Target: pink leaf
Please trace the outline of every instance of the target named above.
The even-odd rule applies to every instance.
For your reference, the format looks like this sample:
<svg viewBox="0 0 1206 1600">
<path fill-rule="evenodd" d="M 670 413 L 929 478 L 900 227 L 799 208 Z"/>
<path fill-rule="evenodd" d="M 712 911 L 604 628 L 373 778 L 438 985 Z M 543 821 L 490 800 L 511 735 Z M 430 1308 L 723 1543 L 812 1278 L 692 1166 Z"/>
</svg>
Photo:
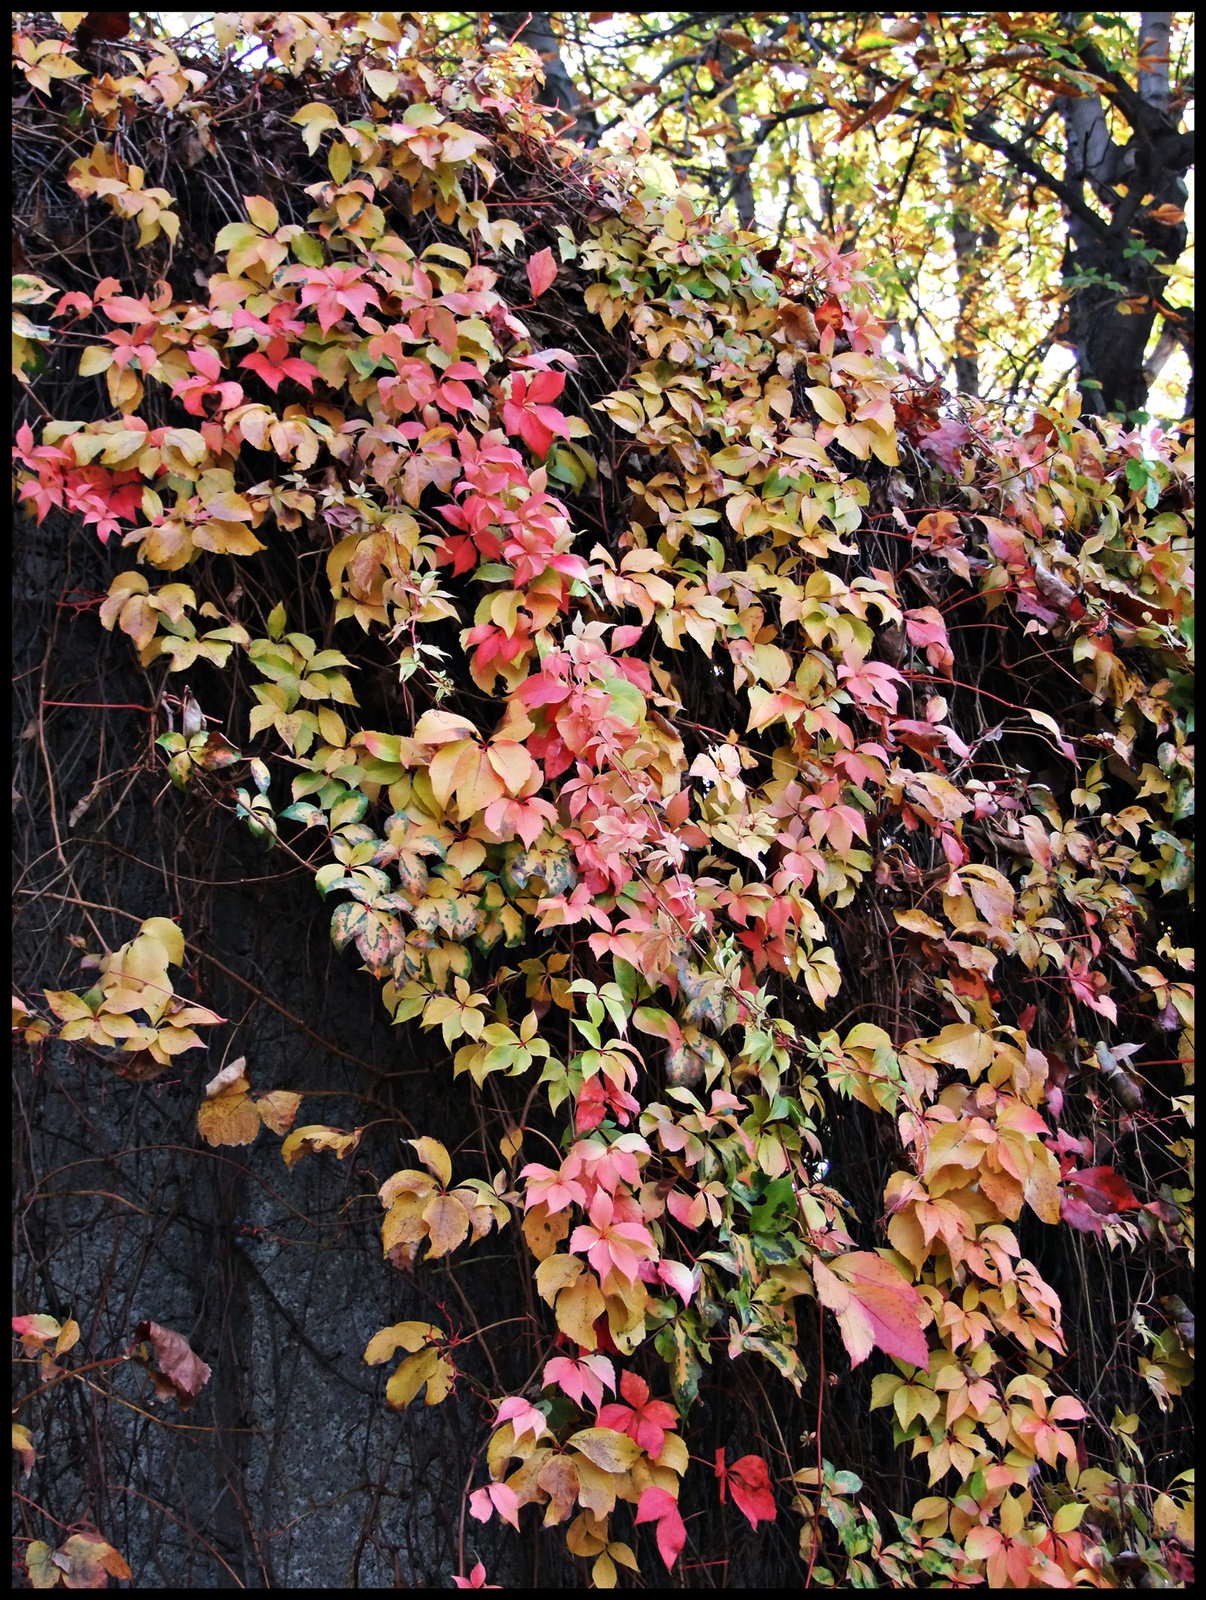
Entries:
<svg viewBox="0 0 1206 1600">
<path fill-rule="evenodd" d="M 626 625 L 615 628 L 612 635 L 612 648 L 618 650 L 627 649 L 638 641 L 643 631 L 643 626 Z"/>
<path fill-rule="evenodd" d="M 533 298 L 539 298 L 553 283 L 557 274 L 557 268 L 551 249 L 546 247 L 528 260 L 526 267 L 527 275 Z"/>
<path fill-rule="evenodd" d="M 689 1304 L 699 1286 L 698 1268 L 695 1273 L 683 1263 L 670 1260 L 660 1260 L 657 1267 L 657 1274 L 660 1280 L 679 1294 L 685 1304 Z"/>
<path fill-rule="evenodd" d="M 819 1300 L 837 1316 L 843 1340 L 855 1366 L 861 1363 L 874 1347 L 929 1371 L 929 1353 L 922 1326 L 929 1320 L 928 1308 L 917 1292 L 891 1264 L 871 1252 L 853 1252 L 832 1261 L 833 1270 L 817 1257 L 811 1264 Z"/>
<path fill-rule="evenodd" d="M 496 1421 L 498 1425 L 508 1422 L 512 1423 L 516 1441 L 529 1432 L 537 1438 L 547 1430 L 547 1424 L 543 1413 L 528 1401 L 521 1397 L 511 1397 L 503 1401 L 500 1405 Z"/>
<path fill-rule="evenodd" d="M 463 1589 L 500 1589 L 501 1585 L 489 1584 L 485 1582 L 486 1573 L 483 1563 L 479 1560 L 472 1569 L 469 1577 L 454 1575 L 453 1582 L 456 1587 Z"/>
<path fill-rule="evenodd" d="M 518 1515 L 519 1503 L 516 1491 L 504 1483 L 492 1483 L 486 1487 L 473 1492 L 470 1497 L 470 1514 L 480 1521 L 489 1521 L 495 1509 L 509 1523 L 518 1530 Z"/>
</svg>

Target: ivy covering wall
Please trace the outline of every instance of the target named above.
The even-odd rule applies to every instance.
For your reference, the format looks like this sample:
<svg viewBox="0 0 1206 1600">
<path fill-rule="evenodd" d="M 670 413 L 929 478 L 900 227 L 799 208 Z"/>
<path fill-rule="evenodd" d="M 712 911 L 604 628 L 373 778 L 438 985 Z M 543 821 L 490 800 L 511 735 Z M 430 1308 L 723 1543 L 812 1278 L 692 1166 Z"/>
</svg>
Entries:
<svg viewBox="0 0 1206 1600">
<path fill-rule="evenodd" d="M 336 1165 L 380 1238 L 379 1274 L 408 1275 L 425 1312 L 380 1329 L 362 1352 L 387 1409 L 471 1402 L 455 1581 L 480 1588 L 499 1519 L 525 1540 L 563 1538 L 582 1583 L 709 1583 L 723 1505 L 776 1545 L 784 1581 L 841 1586 L 1177 1586 L 1192 1575 L 1190 1439 L 1192 1200 L 1192 437 L 1041 408 L 1020 432 L 893 365 L 861 259 L 812 236 L 769 250 L 651 155 L 640 131 L 588 156 L 537 101 L 539 60 L 408 14 L 217 14 L 208 46 L 97 31 L 107 13 L 18 16 L 19 138 L 41 163 L 16 293 L 18 545 L 37 522 L 104 546 L 108 591 L 83 599 L 146 685 L 136 765 L 183 841 L 228 815 L 258 841 L 257 871 L 313 882 L 302 899 L 434 1086 L 416 1126 L 401 1095 L 356 1127 L 327 1123 L 320 1090 L 266 1074 L 196 987 L 196 929 L 170 903 L 111 938 L 80 920 L 83 973 L 28 982 L 14 1002 L 21 1076 L 61 1044 L 122 1095 L 171 1073 L 197 1089 L 195 1144 L 216 1153 L 279 1140 L 283 1196 L 310 1165 Z M 146 1320 L 85 1356 L 80 1323 L 31 1301 L 13 1325 L 24 1346 L 15 1442 L 31 1472 L 57 1392 L 146 1369 L 138 1403 L 173 1422 L 206 1388 L 211 1369 L 180 1332 Z M 96 1586 L 130 1573 L 98 1506 L 66 1527 L 30 1493 L 20 1510 L 25 1569 L 34 1586 Z M 457 1297 L 450 1267 L 479 1253 L 524 1276 L 525 1313 L 497 1322 L 486 1272 Z M 396 1171 L 367 1158 L 378 1121 L 403 1143 Z M 56 862 L 75 827 L 48 771 Z M 839 1376 L 871 1449 L 833 1424 Z M 1109 1279 L 1123 1315 L 1102 1326 L 1097 1287 Z M 87 909 L 68 872 L 44 891 Z"/>
</svg>

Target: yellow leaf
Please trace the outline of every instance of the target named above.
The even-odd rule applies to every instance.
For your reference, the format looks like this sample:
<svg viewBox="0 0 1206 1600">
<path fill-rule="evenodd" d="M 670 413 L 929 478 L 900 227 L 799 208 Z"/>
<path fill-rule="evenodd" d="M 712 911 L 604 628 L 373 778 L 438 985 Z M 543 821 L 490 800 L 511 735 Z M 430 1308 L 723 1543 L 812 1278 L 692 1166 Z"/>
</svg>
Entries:
<svg viewBox="0 0 1206 1600">
<path fill-rule="evenodd" d="M 113 350 L 102 346 L 88 346 L 83 350 L 79 368 L 79 376 L 93 376 L 107 371 L 113 363 Z"/>
<path fill-rule="evenodd" d="M 577 1450 L 602 1471 L 614 1475 L 626 1472 L 636 1461 L 641 1454 L 640 1446 L 629 1435 L 609 1428 L 596 1427 L 582 1430 L 572 1435 L 566 1443 Z"/>
<path fill-rule="evenodd" d="M 1088 1507 L 1084 1502 L 1075 1502 L 1061 1506 L 1057 1511 L 1053 1519 L 1054 1532 L 1065 1533 L 1075 1530 L 1079 1525 Z M 1160 1495 L 1152 1507 L 1157 1526 L 1161 1526 L 1160 1511 L 1160 1502 L 1168 1498 Z"/>
<path fill-rule="evenodd" d="M 316 152 L 323 131 L 328 128 L 338 126 L 338 118 L 331 106 L 317 102 L 312 102 L 301 108 L 290 120 L 303 127 L 303 138 L 308 151 L 312 156 Z"/>
<path fill-rule="evenodd" d="M 64 1022 L 83 1021 L 90 1021 L 93 1014 L 83 997 L 69 992 L 44 991 L 43 996 L 54 1013 Z"/>
<path fill-rule="evenodd" d="M 449 1392 L 455 1379 L 455 1368 L 437 1349 L 429 1347 L 403 1361 L 387 1383 L 386 1392 L 387 1404 L 396 1409 L 408 1406 L 425 1383 L 428 1389 L 424 1400 L 428 1406 L 440 1403 Z"/>
<path fill-rule="evenodd" d="M 394 1201 L 382 1223 L 383 1254 L 389 1256 L 395 1245 L 400 1244 L 417 1246 L 426 1236 L 427 1230 L 422 1217 L 431 1189 L 420 1193 L 403 1193 Z"/>
<path fill-rule="evenodd" d="M 824 1009 L 828 998 L 835 996 L 841 988 L 842 979 L 833 951 L 827 946 L 805 959 L 802 965 L 802 973 L 810 995 L 819 1009 Z"/>
<path fill-rule="evenodd" d="M 375 96 L 386 102 L 399 92 L 399 80 L 397 74 L 377 69 L 365 68 L 363 74 L 366 83 Z"/>
<path fill-rule="evenodd" d="M 585 1272 L 576 1282 L 560 1292 L 557 1297 L 555 1313 L 559 1328 L 581 1347 L 594 1351 L 597 1346 L 594 1324 L 607 1307 L 597 1278 L 593 1272 Z"/>
<path fill-rule="evenodd" d="M 1184 1504 L 1178 1502 L 1166 1493 L 1160 1493 L 1153 1503 L 1153 1517 L 1156 1527 L 1166 1536 L 1172 1536 L 1189 1549 L 1193 1549 L 1195 1530 L 1194 1503 L 1192 1498 Z M 1063 1531 L 1059 1526 L 1059 1515 L 1057 1512 L 1056 1525 L 1057 1531 Z M 1083 1511 L 1084 1507 L 1078 1504 L 1075 1509 Z M 1070 1511 L 1074 1508 L 1069 1506 L 1061 1509 Z"/>
<path fill-rule="evenodd" d="M 445 744 L 433 758 L 428 769 L 428 776 L 434 795 L 442 807 L 446 808 L 453 794 L 476 773 L 481 748 L 475 740 L 465 739 Z"/>
<path fill-rule="evenodd" d="M 28 1547 L 25 1558 L 27 1570 L 32 1587 L 36 1589 L 56 1586 L 62 1575 L 61 1569 L 53 1563 L 51 1547 L 43 1541 L 35 1540 Z"/>
<path fill-rule="evenodd" d="M 548 1304 L 552 1305 L 560 1291 L 575 1284 L 586 1269 L 580 1257 L 567 1254 L 553 1254 L 541 1261 L 537 1268 L 535 1276 L 537 1291 Z"/>
<path fill-rule="evenodd" d="M 617 1579 L 616 1568 L 606 1549 L 597 1556 L 592 1569 L 592 1580 L 595 1587 L 599 1589 L 613 1589 L 616 1585 Z"/>
<path fill-rule="evenodd" d="M 506 786 L 509 794 L 518 795 L 535 771 L 535 763 L 525 747 L 521 744 L 509 741 L 496 741 L 489 746 L 487 754 L 490 765 Z"/>
<path fill-rule="evenodd" d="M 12 1423 L 12 1449 L 20 1454 L 22 1458 L 22 1476 L 26 1478 L 32 1470 L 36 1460 L 36 1454 L 33 1448 L 32 1437 L 28 1429 L 24 1426 Z"/>
<path fill-rule="evenodd" d="M 429 1174 L 415 1169 L 407 1169 L 391 1176 L 379 1190 L 378 1197 L 383 1206 L 389 1207 L 401 1193 L 410 1192 L 426 1197 L 437 1187 Z"/>
<path fill-rule="evenodd" d="M 358 1128 L 350 1132 L 322 1125 L 311 1125 L 296 1130 L 286 1138 L 281 1148 L 281 1153 L 287 1167 L 291 1168 L 302 1156 L 315 1151 L 332 1150 L 340 1161 L 357 1148 L 363 1130 Z"/>
<path fill-rule="evenodd" d="M 844 425 L 847 420 L 846 409 L 840 397 L 832 389 L 825 387 L 808 387 L 805 392 L 822 420 L 833 425 Z"/>
<path fill-rule="evenodd" d="M 168 964 L 179 966 L 184 962 L 185 946 L 182 932 L 176 924 L 167 918 L 153 917 L 143 922 L 140 928 L 140 937 L 145 937 L 154 941 L 161 946 Z"/>
<path fill-rule="evenodd" d="M 448 1254 L 462 1242 L 469 1230 L 469 1215 L 463 1204 L 451 1194 L 439 1194 L 429 1201 L 421 1216 L 430 1233 L 429 1258 Z"/>
<path fill-rule="evenodd" d="M 74 1319 L 69 1317 L 58 1336 L 55 1345 L 55 1357 L 60 1356 L 66 1353 L 78 1343 L 81 1333 L 80 1327 Z"/>
<path fill-rule="evenodd" d="M 433 1138 L 420 1137 L 404 1141 L 410 1143 L 415 1150 L 420 1160 L 438 1179 L 441 1184 L 447 1186 L 452 1180 L 452 1164 L 445 1146 Z"/>
<path fill-rule="evenodd" d="M 567 1531 L 566 1543 L 572 1554 L 588 1558 L 597 1555 L 608 1543 L 607 1510 L 597 1515 L 588 1508 L 578 1516 Z M 587 1505 L 588 1501 L 584 1498 L 582 1504 Z M 614 1507 L 614 1496 L 611 1503 Z"/>
<path fill-rule="evenodd" d="M 924 1046 L 926 1054 L 967 1073 L 973 1082 L 992 1065 L 994 1053 L 992 1036 L 971 1024 L 951 1024 L 944 1028 L 939 1035 L 926 1041 Z"/>
<path fill-rule="evenodd" d="M 418 743 L 435 744 L 446 744 L 450 742 L 477 738 L 477 731 L 473 724 L 467 719 L 446 711 L 430 710 L 422 715 L 415 727 L 414 738 Z"/>
<path fill-rule="evenodd" d="M 542 1261 L 553 1254 L 559 1242 L 567 1236 L 569 1229 L 569 1217 L 564 1211 L 550 1215 L 542 1202 L 527 1210 L 522 1225 L 522 1230 L 532 1254 L 538 1261 Z"/>
<path fill-rule="evenodd" d="M 267 1092 L 258 1096 L 255 1103 L 262 1121 L 275 1134 L 285 1134 L 295 1118 L 303 1096 L 293 1092 L 279 1090 Z"/>
<path fill-rule="evenodd" d="M 258 1134 L 260 1126 L 260 1114 L 249 1094 L 245 1093 L 221 1094 L 204 1102 L 198 1110 L 198 1131 L 210 1146 L 241 1146 L 253 1143 Z"/>
<path fill-rule="evenodd" d="M 243 196 L 249 217 L 253 224 L 264 233 L 274 233 L 279 225 L 279 215 L 276 207 L 263 196 Z"/>
<path fill-rule="evenodd" d="M 375 1365 L 389 1360 L 400 1347 L 410 1353 L 418 1351 L 433 1341 L 443 1340 L 445 1335 L 437 1326 L 419 1321 L 406 1321 L 381 1330 L 370 1339 L 363 1358 L 366 1364 Z"/>
<path fill-rule="evenodd" d="M 1034 1163 L 1024 1180 L 1023 1190 L 1024 1198 L 1041 1220 L 1054 1225 L 1060 1222 L 1059 1166 L 1054 1156 L 1036 1139 L 1027 1140 L 1027 1146 L 1034 1156 Z"/>
</svg>

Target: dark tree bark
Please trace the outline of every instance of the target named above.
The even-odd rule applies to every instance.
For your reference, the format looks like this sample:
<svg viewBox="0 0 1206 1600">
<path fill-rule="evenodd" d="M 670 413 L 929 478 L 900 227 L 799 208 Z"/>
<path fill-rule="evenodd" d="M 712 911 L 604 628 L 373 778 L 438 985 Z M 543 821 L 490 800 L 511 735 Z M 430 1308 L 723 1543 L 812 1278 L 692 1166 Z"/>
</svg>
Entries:
<svg viewBox="0 0 1206 1600">
<path fill-rule="evenodd" d="M 1171 13 L 1144 13 L 1140 22 L 1140 55 L 1144 62 L 1135 90 L 1106 68 L 1092 45 L 1080 51 L 1086 68 L 1111 82 L 1110 102 L 1129 124 L 1132 135 L 1122 146 L 1112 138 L 1102 97 L 1069 98 L 1062 103 L 1067 144 L 1065 180 L 1088 203 L 1081 213 L 1070 213 L 1063 278 L 1072 288 L 1068 309 L 1067 339 L 1075 347 L 1084 411 L 1089 414 L 1131 413 L 1143 410 L 1153 372 L 1144 359 L 1158 313 L 1164 316 L 1166 328 L 1192 352 L 1192 322 L 1164 300 L 1165 281 L 1155 263 L 1177 261 L 1187 242 L 1186 224 L 1157 221 L 1150 213 L 1165 204 L 1182 210 L 1188 194 L 1183 178 L 1192 156 L 1192 137 L 1179 132 L 1169 84 L 1168 45 Z"/>
<path fill-rule="evenodd" d="M 725 154 L 731 177 L 730 197 L 742 227 L 748 229 L 754 227 L 755 205 L 750 169 L 753 152 L 743 141 L 739 132 L 736 141 L 726 141 Z M 733 78 L 736 63 L 732 49 L 722 40 L 719 44 L 718 64 L 725 80 Z M 737 98 L 735 92 L 720 103 L 722 112 L 732 120 L 735 127 L 740 128 Z"/>
<path fill-rule="evenodd" d="M 984 276 L 980 258 L 980 245 L 995 247 L 999 240 L 994 230 L 986 229 L 978 235 L 971 214 L 962 205 L 953 211 L 951 227 L 959 290 L 959 315 L 956 327 L 956 345 L 954 361 L 955 386 L 959 393 L 979 397 L 978 333 L 975 324 L 979 288 Z M 981 181 L 983 169 L 980 163 L 966 159 L 962 148 L 957 146 L 948 159 L 948 173 L 957 188 L 966 192 Z"/>
</svg>

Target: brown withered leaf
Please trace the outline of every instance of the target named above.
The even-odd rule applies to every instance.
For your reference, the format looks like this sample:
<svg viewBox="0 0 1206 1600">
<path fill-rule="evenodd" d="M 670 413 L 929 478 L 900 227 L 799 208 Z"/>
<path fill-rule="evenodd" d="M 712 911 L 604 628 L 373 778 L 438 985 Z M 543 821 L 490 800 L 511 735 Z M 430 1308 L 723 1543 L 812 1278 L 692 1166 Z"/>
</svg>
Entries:
<svg viewBox="0 0 1206 1600">
<path fill-rule="evenodd" d="M 197 1356 L 182 1334 L 145 1319 L 135 1328 L 135 1339 L 140 1342 L 149 1342 L 159 1369 L 147 1368 L 159 1394 L 164 1398 L 175 1396 L 182 1410 L 187 1410 L 211 1375 L 211 1368 Z"/>
<path fill-rule="evenodd" d="M 544 1526 L 553 1526 L 565 1521 L 573 1509 L 580 1487 L 578 1471 L 572 1459 L 564 1455 L 554 1455 L 542 1465 L 537 1478 L 537 1485 L 550 1495 L 550 1501 L 544 1518 Z"/>
<path fill-rule="evenodd" d="M 166 1065 L 160 1062 L 147 1050 L 140 1050 L 122 1056 L 109 1058 L 117 1076 L 127 1081 L 138 1082 L 150 1081 L 159 1076 L 166 1070 Z"/>
</svg>

